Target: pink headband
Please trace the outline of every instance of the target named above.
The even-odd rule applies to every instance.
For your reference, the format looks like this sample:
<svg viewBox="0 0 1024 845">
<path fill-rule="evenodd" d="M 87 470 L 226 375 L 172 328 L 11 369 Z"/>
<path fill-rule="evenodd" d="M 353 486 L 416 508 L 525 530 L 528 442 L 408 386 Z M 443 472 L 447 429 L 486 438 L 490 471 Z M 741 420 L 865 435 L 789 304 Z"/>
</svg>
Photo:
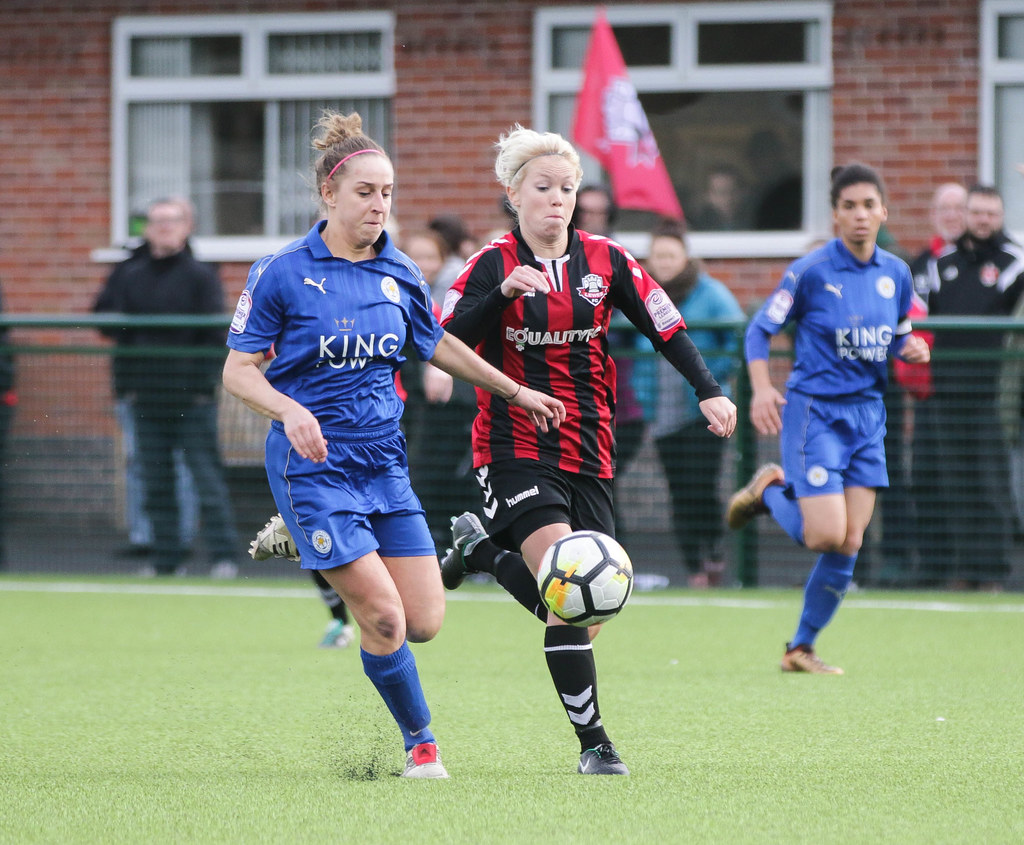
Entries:
<svg viewBox="0 0 1024 845">
<path fill-rule="evenodd" d="M 375 153 L 385 155 L 381 151 L 370 148 L 365 148 L 351 153 L 342 158 L 332 169 L 327 176 L 325 181 L 329 181 L 340 167 L 351 158 L 358 155 L 366 153 Z"/>
</svg>

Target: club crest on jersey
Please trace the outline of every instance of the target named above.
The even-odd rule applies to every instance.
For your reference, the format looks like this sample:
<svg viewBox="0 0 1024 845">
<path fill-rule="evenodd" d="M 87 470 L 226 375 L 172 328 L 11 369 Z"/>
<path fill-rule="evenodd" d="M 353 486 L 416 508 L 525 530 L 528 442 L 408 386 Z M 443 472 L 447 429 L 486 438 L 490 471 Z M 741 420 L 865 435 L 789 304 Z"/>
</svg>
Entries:
<svg viewBox="0 0 1024 845">
<path fill-rule="evenodd" d="M 995 285 L 998 280 L 999 274 L 998 268 L 993 263 L 987 263 L 981 267 L 979 276 L 981 284 L 987 287 L 991 287 Z"/>
<path fill-rule="evenodd" d="M 595 307 L 601 303 L 607 295 L 609 290 L 609 286 L 606 282 L 603 277 L 597 274 L 587 274 L 581 279 L 582 285 L 576 288 L 581 297 Z"/>
<path fill-rule="evenodd" d="M 381 290 L 387 299 L 396 304 L 400 303 L 400 295 L 398 285 L 395 279 L 390 276 L 386 276 L 381 281 Z"/>
<path fill-rule="evenodd" d="M 312 533 L 311 542 L 316 552 L 322 555 L 326 555 L 331 551 L 333 544 L 331 537 L 327 532 L 321 529 L 318 529 Z"/>
<path fill-rule="evenodd" d="M 895 295 L 896 287 L 894 280 L 888 276 L 882 276 L 877 279 L 875 284 L 876 290 L 880 296 L 886 299 L 891 299 Z"/>
<path fill-rule="evenodd" d="M 243 334 L 252 305 L 251 294 L 247 288 L 240 295 L 232 321 L 230 325 L 230 332 L 238 334 Z"/>
</svg>

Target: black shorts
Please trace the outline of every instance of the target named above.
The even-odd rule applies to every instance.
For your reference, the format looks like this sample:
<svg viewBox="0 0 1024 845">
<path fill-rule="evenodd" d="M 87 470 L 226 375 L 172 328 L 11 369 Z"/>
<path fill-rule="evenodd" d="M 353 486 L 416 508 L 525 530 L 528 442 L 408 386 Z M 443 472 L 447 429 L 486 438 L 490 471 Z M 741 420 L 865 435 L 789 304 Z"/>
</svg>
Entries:
<svg viewBox="0 0 1024 845">
<path fill-rule="evenodd" d="M 477 468 L 476 477 L 482 491 L 484 516 L 488 533 L 499 546 L 518 551 L 524 540 L 541 527 L 561 522 L 567 523 L 574 530 L 597 530 L 614 537 L 613 480 L 571 473 L 534 460 L 517 459 L 494 463 Z"/>
</svg>

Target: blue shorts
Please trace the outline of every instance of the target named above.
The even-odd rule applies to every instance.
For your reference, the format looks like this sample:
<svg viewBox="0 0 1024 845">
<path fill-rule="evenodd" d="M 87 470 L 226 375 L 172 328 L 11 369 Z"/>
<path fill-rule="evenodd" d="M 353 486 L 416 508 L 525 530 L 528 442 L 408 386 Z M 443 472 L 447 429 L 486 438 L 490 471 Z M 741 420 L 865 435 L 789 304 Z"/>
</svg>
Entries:
<svg viewBox="0 0 1024 845">
<path fill-rule="evenodd" d="M 797 498 L 841 493 L 848 487 L 884 488 L 889 486 L 884 449 L 886 415 L 883 401 L 879 399 L 853 402 L 821 399 L 791 390 L 786 395 L 787 403 L 782 410 L 783 429 L 779 440 L 785 478 Z"/>
<path fill-rule="evenodd" d="M 274 421 L 266 439 L 266 468 L 273 497 L 296 543 L 304 569 L 329 569 L 344 565 L 376 550 L 382 557 L 435 556 L 436 551 L 421 504 L 411 488 L 404 437 L 397 425 L 363 432 L 324 430 L 328 452 L 326 463 L 316 464 L 297 455 L 279 423 Z"/>
</svg>

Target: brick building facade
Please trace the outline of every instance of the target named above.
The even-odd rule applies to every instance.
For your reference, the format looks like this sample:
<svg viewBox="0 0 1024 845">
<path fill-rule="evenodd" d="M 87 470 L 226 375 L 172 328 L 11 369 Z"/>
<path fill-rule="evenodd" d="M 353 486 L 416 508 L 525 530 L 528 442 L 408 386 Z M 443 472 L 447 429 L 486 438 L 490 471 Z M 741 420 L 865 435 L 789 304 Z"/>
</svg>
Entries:
<svg viewBox="0 0 1024 845">
<path fill-rule="evenodd" d="M 84 4 L 67 0 L 45 4 L 6 2 L 0 10 L 0 192 L 0 271 L 9 312 L 72 312 L 86 309 L 109 267 L 92 259 L 97 250 L 111 245 L 111 27 L 117 16 L 180 15 L 348 11 L 374 8 L 370 2 L 327 3 L 304 0 L 217 0 L 213 2 L 120 0 Z M 979 173 L 979 3 L 974 0 L 837 0 L 832 7 L 833 82 L 831 94 L 832 161 L 863 160 L 879 167 L 888 181 L 892 233 L 910 249 L 918 248 L 928 231 L 927 207 L 933 186 L 943 180 L 975 181 Z M 512 122 L 532 123 L 532 17 L 544 4 L 514 0 L 395 3 L 394 157 L 399 166 L 400 191 L 395 211 L 404 225 L 419 225 L 438 212 L 458 210 L 482 233 L 501 225 L 491 173 L 493 141 Z M 709 260 L 710 268 L 745 301 L 769 288 L 788 257 Z M 243 284 L 246 261 L 223 267 L 229 299 L 233 300 Z"/>
</svg>

